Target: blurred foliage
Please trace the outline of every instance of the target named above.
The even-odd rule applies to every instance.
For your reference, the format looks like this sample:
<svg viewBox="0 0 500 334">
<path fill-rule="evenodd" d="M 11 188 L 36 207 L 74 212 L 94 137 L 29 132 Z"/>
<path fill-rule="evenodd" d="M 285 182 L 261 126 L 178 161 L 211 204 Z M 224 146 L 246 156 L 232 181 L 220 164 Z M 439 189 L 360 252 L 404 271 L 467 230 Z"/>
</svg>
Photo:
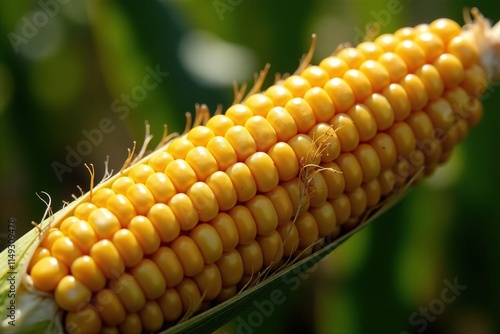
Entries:
<svg viewBox="0 0 500 334">
<path fill-rule="evenodd" d="M 318 33 L 316 61 L 328 55 L 341 43 L 359 41 L 369 22 L 379 21 L 382 33 L 446 16 L 463 23 L 462 10 L 468 6 L 476 6 L 494 22 L 500 19 L 498 2 L 483 0 L 474 2 L 460 1 L 363 0 L 343 1 L 314 0 L 306 2 L 223 0 L 205 1 L 183 0 L 165 0 L 141 2 L 53 0 L 49 1 L 5 1 L 0 4 L 0 128 L 0 227 L 12 216 L 18 220 L 18 237 L 31 227 L 30 222 L 39 220 L 45 207 L 34 194 L 44 190 L 52 195 L 54 210 L 78 191 L 76 185 L 88 190 L 89 177 L 83 163 L 94 163 L 99 177 L 104 173 L 103 161 L 110 155 L 110 169 L 119 170 L 134 139 L 140 144 L 144 135 L 144 121 L 149 120 L 157 144 L 166 122 L 170 131 L 182 131 L 185 123 L 184 112 L 194 110 L 194 103 L 206 103 L 213 112 L 219 103 L 226 107 L 232 103 L 232 78 L 251 85 L 254 74 L 268 62 L 272 64 L 268 84 L 276 73 L 293 72 L 309 46 L 311 33 Z M 255 306 L 249 304 L 248 311 L 219 331 L 241 333 L 285 333 L 300 332 L 333 333 L 498 333 L 500 329 L 500 268 L 498 264 L 500 237 L 500 211 L 496 211 L 500 184 L 499 157 L 494 153 L 498 137 L 500 94 L 493 85 L 484 100 L 485 114 L 482 122 L 456 151 L 450 162 L 430 179 L 412 191 L 388 213 L 360 232 L 293 285 L 283 284 L 287 302 L 276 306 L 273 313 L 256 323 Z M 453 302 L 438 304 L 446 285 L 445 281 L 467 286 Z M 58 174 L 54 169 L 54 161 L 67 167 Z M 83 152 L 77 157 L 73 156 L 68 164 L 68 154 L 73 150 Z M 427 320 L 420 312 L 429 306 L 431 310 Z M 162 73 L 154 82 L 152 72 Z"/>
</svg>

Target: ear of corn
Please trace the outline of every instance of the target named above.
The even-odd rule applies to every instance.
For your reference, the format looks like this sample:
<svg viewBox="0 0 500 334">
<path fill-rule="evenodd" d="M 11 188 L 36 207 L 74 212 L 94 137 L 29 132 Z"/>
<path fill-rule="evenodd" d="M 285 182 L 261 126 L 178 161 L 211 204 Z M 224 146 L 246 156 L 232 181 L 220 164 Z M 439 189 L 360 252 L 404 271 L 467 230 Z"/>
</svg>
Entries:
<svg viewBox="0 0 500 334">
<path fill-rule="evenodd" d="M 30 308 L 35 299 L 48 305 L 44 313 L 60 318 L 58 330 L 71 333 L 120 332 L 135 333 L 182 329 L 189 324 L 175 324 L 200 312 L 213 315 L 230 307 L 237 309 L 246 301 L 236 293 L 243 291 L 254 296 L 269 290 L 297 268 L 310 266 L 386 208 L 409 185 L 432 173 L 438 165 L 448 160 L 453 149 L 479 120 L 482 113 L 481 97 L 489 79 L 498 79 L 498 55 L 492 46 L 499 41 L 482 16 L 474 11 L 476 22 L 463 30 L 453 21 L 442 19 L 414 28 L 405 28 L 353 47 L 344 48 L 314 66 L 309 66 L 307 57 L 296 73 L 263 91 L 236 101 L 226 112 L 204 121 L 207 111 L 201 107 L 195 127 L 104 182 L 41 224 L 42 233 L 35 229 L 18 241 L 17 246 L 30 251 L 14 267 L 22 276 L 23 326 L 28 327 L 43 317 Z M 206 326 L 207 317 L 194 317 L 189 326 Z M 2 286 L 1 307 L 8 301 Z M 233 303 L 214 307 L 229 298 Z M 260 290 L 249 288 L 262 281 Z"/>
</svg>

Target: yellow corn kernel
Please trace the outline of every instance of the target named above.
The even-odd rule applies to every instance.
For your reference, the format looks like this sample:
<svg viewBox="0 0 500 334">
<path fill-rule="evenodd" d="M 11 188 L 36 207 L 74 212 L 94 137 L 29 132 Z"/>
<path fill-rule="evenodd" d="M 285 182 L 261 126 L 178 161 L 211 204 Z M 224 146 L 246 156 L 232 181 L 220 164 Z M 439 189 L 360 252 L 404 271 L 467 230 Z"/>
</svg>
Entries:
<svg viewBox="0 0 500 334">
<path fill-rule="evenodd" d="M 185 276 L 192 277 L 198 274 L 202 270 L 204 263 L 203 255 L 194 240 L 185 235 L 181 235 L 175 240 L 171 243 L 170 247 L 175 253 L 177 257 L 180 261 L 183 268 L 184 274 Z"/>
<path fill-rule="evenodd" d="M 383 172 L 382 172 L 378 179 L 381 187 L 381 192 L 382 196 L 386 196 L 390 194 L 394 189 L 395 185 L 395 181 L 396 177 L 392 169 L 389 169 Z"/>
<path fill-rule="evenodd" d="M 448 43 L 446 47 L 446 52 L 451 54 L 458 58 L 465 70 L 473 66 L 477 66 L 479 58 L 479 53 L 476 46 L 470 40 L 465 38 L 462 36 L 456 36 L 451 39 Z"/>
<path fill-rule="evenodd" d="M 168 153 L 175 159 L 184 159 L 187 153 L 194 147 L 193 143 L 185 138 L 183 137 L 179 137 L 174 139 L 169 143 L 169 144 L 167 148 L 167 153 Z M 170 165 L 170 163 L 166 166 Z"/>
<path fill-rule="evenodd" d="M 323 165 L 326 170 L 323 173 L 323 178 L 324 178 L 328 188 L 328 193 L 327 198 L 332 199 L 336 198 L 341 195 L 344 191 L 345 187 L 345 179 L 343 174 L 338 165 L 334 162 L 330 162 Z"/>
<path fill-rule="evenodd" d="M 391 128 L 386 131 L 392 137 L 394 144 L 395 142 L 396 149 L 398 156 L 402 156 L 403 158 L 407 158 L 415 148 L 416 144 L 416 140 L 412 130 L 410 126 L 405 122 L 396 122 Z"/>
<path fill-rule="evenodd" d="M 238 205 L 228 211 L 228 213 L 232 219 L 238 231 L 239 240 L 238 243 L 241 244 L 245 244 L 250 242 L 256 238 L 257 232 L 257 228 L 256 223 L 249 209 L 242 205 Z"/>
<path fill-rule="evenodd" d="M 395 84 L 405 77 L 408 73 L 408 69 L 406 64 L 400 56 L 392 52 L 388 52 L 383 54 L 379 57 L 378 62 L 385 68 L 389 75 L 390 81 Z"/>
<path fill-rule="evenodd" d="M 306 92 L 304 99 L 309 105 L 312 109 L 314 113 L 317 122 L 326 122 L 330 120 L 334 116 L 335 112 L 335 107 L 331 99 L 324 89 L 318 87 L 314 87 Z"/>
<path fill-rule="evenodd" d="M 347 110 L 355 103 L 355 96 L 353 90 L 349 84 L 342 78 L 334 77 L 325 84 L 324 89 L 331 99 L 335 107 L 336 112 L 339 113 L 345 112 Z"/>
<path fill-rule="evenodd" d="M 105 207 L 108 200 L 111 196 L 115 195 L 115 192 L 109 188 L 101 188 L 93 193 L 91 202 L 100 208 Z"/>
<path fill-rule="evenodd" d="M 193 278 L 194 281 L 198 287 L 199 290 L 205 301 L 210 301 L 215 299 L 219 294 L 222 288 L 222 280 L 220 272 L 216 264 L 212 263 L 210 264 L 206 264 L 201 272 Z"/>
<path fill-rule="evenodd" d="M 242 260 L 243 266 L 243 274 L 246 276 L 252 276 L 256 275 L 261 270 L 263 263 L 263 256 L 262 251 L 259 244 L 255 239 L 250 242 L 245 244 L 240 244 L 236 248 L 240 255 Z"/>
<path fill-rule="evenodd" d="M 406 92 L 411 106 L 411 110 L 416 111 L 420 110 L 428 103 L 428 97 L 427 92 L 424 85 L 420 79 L 416 75 L 412 74 L 408 74 L 399 82 Z"/>
<path fill-rule="evenodd" d="M 126 316 L 126 312 L 120 300 L 116 294 L 112 290 L 108 289 L 103 289 L 96 294 L 95 299 L 95 307 L 100 316 L 105 324 L 109 326 L 117 326 L 125 320 Z"/>
<path fill-rule="evenodd" d="M 396 36 L 393 34 L 383 34 L 375 38 L 374 43 L 376 43 L 385 53 L 389 52 L 393 52 L 395 48 L 400 42 L 400 38 Z"/>
<path fill-rule="evenodd" d="M 413 72 L 424 64 L 426 60 L 426 56 L 424 52 L 420 46 L 415 42 L 411 40 L 404 40 L 396 46 L 394 53 L 401 57 L 406 64 L 409 73 L 413 73 Z"/>
<path fill-rule="evenodd" d="M 221 256 L 223 251 L 223 247 L 221 239 L 218 234 L 216 229 L 209 224 L 204 223 L 198 225 L 189 233 L 189 237 L 195 242 L 203 257 L 205 264 L 210 264 L 216 262 Z"/>
<path fill-rule="evenodd" d="M 67 311 L 71 311 L 75 312 L 87 304 L 90 300 L 91 296 L 91 292 L 81 281 L 70 275 L 67 275 L 60 280 L 55 290 L 54 295 L 56 301 L 59 307 Z"/>
<path fill-rule="evenodd" d="M 360 138 L 357 128 L 353 121 L 351 117 L 346 114 L 337 114 L 331 121 L 332 126 L 339 139 L 342 152 L 347 152 L 351 151 L 358 146 Z"/>
<path fill-rule="evenodd" d="M 278 225 L 282 224 L 289 221 L 294 214 L 293 210 L 293 206 L 288 194 L 284 188 L 279 185 L 272 190 L 264 194 L 271 202 L 276 213 L 277 217 L 277 221 Z"/>
<path fill-rule="evenodd" d="M 413 39 L 417 45 L 419 45 L 424 52 L 426 58 L 426 62 L 429 63 L 433 62 L 436 58 L 444 52 L 445 46 L 442 40 L 436 35 L 432 33 L 427 31 L 428 32 L 419 33 L 415 35 Z"/>
<path fill-rule="evenodd" d="M 159 247 L 160 245 L 160 238 L 156 230 L 151 222 L 147 217 L 138 215 L 133 218 L 129 223 L 128 228 L 134 235 L 141 246 L 145 255 L 154 253 Z"/>
<path fill-rule="evenodd" d="M 412 110 L 409 97 L 405 89 L 401 85 L 397 84 L 391 84 L 383 90 L 382 94 L 389 102 L 394 112 L 394 120 L 398 121 L 406 119 Z"/>
<path fill-rule="evenodd" d="M 349 68 L 349 67 L 346 62 L 342 59 L 338 57 L 332 56 L 331 56 L 324 59 L 320 62 L 319 67 L 326 71 L 330 78 L 341 77 Z"/>
<path fill-rule="evenodd" d="M 188 278 L 184 278 L 182 282 L 177 285 L 175 289 L 176 289 L 181 299 L 183 311 L 184 313 L 189 312 L 196 312 L 202 298 L 197 285 L 192 279 Z"/>
<path fill-rule="evenodd" d="M 156 172 L 164 172 L 165 169 L 168 164 L 174 160 L 174 157 L 170 154 L 165 151 L 160 151 L 156 153 L 154 153 L 148 161 L 148 165 L 152 167 L 155 171 Z"/>
<path fill-rule="evenodd" d="M 317 224 L 318 232 L 318 237 L 321 238 L 331 235 L 335 231 L 336 225 L 336 214 L 332 204 L 325 201 L 321 205 L 317 207 L 311 208 L 310 213 L 313 217 Z"/>
<path fill-rule="evenodd" d="M 65 329 L 68 334 L 88 334 L 99 333 L 102 327 L 102 323 L 101 319 L 99 315 L 96 311 L 94 307 L 88 305 L 75 312 L 68 312 L 65 319 Z"/>
<path fill-rule="evenodd" d="M 219 212 L 217 216 L 213 220 L 208 223 L 215 228 L 221 240 L 224 252 L 235 248 L 239 241 L 239 232 L 236 226 L 234 221 L 230 215 L 224 212 Z"/>
<path fill-rule="evenodd" d="M 178 193 L 168 202 L 168 206 L 174 214 L 179 225 L 182 231 L 188 231 L 195 227 L 199 220 L 197 212 L 192 201 L 188 195 L 182 193 Z"/>
<path fill-rule="evenodd" d="M 358 131 L 359 141 L 363 142 L 367 141 L 371 139 L 376 135 L 377 131 L 377 125 L 374 117 L 369 109 L 364 105 L 360 104 L 356 104 L 346 113 L 352 120 Z"/>
<path fill-rule="evenodd" d="M 357 45 L 356 48 L 358 50 L 364 55 L 367 60 L 374 60 L 376 59 L 384 52 L 382 48 L 377 44 L 373 42 L 366 41 Z"/>
<path fill-rule="evenodd" d="M 307 133 L 316 123 L 315 115 L 311 107 L 304 99 L 300 98 L 293 98 L 286 103 L 285 108 L 290 114 L 294 120 L 297 127 L 298 133 Z"/>
<path fill-rule="evenodd" d="M 443 94 L 444 88 L 444 83 L 437 69 L 433 65 L 429 64 L 426 64 L 421 67 L 415 71 L 415 75 L 422 81 L 427 92 L 429 102 L 432 101 L 439 97 Z"/>
<path fill-rule="evenodd" d="M 351 215 L 351 203 L 348 196 L 344 192 L 343 194 L 336 198 L 330 201 L 330 203 L 333 207 L 336 214 L 336 219 L 337 225 L 342 225 L 346 223 L 349 219 Z"/>
<path fill-rule="evenodd" d="M 305 249 L 310 246 L 318 239 L 319 235 L 318 226 L 313 216 L 309 212 L 305 212 L 299 216 L 295 222 L 297 229 L 299 237 L 299 249 Z"/>
<path fill-rule="evenodd" d="M 432 22 L 429 26 L 429 31 L 439 36 L 445 45 L 453 38 L 459 35 L 461 31 L 461 27 L 455 22 L 449 19 L 443 18 L 442 19 L 438 19 Z"/>
<path fill-rule="evenodd" d="M 68 233 L 68 231 L 71 226 L 72 225 L 77 222 L 81 220 L 80 219 L 74 216 L 69 216 L 62 221 L 58 229 L 62 234 L 63 235 L 67 235 Z"/>
<path fill-rule="evenodd" d="M 160 307 L 162 311 L 163 317 L 165 321 L 170 322 L 179 319 L 182 314 L 182 302 L 180 297 L 177 291 L 173 288 L 167 288 L 164 293 L 161 297 L 157 299 L 157 302 Z"/>
<path fill-rule="evenodd" d="M 111 239 L 114 233 L 120 229 L 121 227 L 120 223 L 117 217 L 109 210 L 105 208 L 100 208 L 95 210 L 89 215 L 88 220 L 89 224 L 95 232 L 98 238 L 103 239 Z"/>
<path fill-rule="evenodd" d="M 128 175 L 135 183 L 146 183 L 147 178 L 156 171 L 150 166 L 146 164 L 136 164 L 129 170 Z"/>
<path fill-rule="evenodd" d="M 360 102 L 372 93 L 372 87 L 371 83 L 365 75 L 360 70 L 354 69 L 350 69 L 344 73 L 343 77 L 342 77 L 345 82 L 350 86 L 353 92 L 354 96 L 356 102 Z"/>
<path fill-rule="evenodd" d="M 271 124 L 264 117 L 260 116 L 253 116 L 249 118 L 245 124 L 245 128 L 249 131 L 255 142 L 257 147 L 257 151 L 261 151 L 265 152 L 273 145 L 277 142 L 277 136 L 275 131 Z"/>
<path fill-rule="evenodd" d="M 170 180 L 173 184 L 177 191 L 181 193 L 185 193 L 189 187 L 193 185 L 197 181 L 197 177 L 192 167 L 184 160 L 180 159 L 176 159 L 167 166 L 165 170 L 165 174 Z M 129 191 L 133 188 L 131 187 Z"/>
<path fill-rule="evenodd" d="M 172 287 L 177 285 L 181 281 L 184 276 L 184 270 L 181 263 L 178 258 L 175 252 L 170 248 L 165 246 L 161 246 L 158 250 L 151 258 L 155 263 L 162 273 L 164 278 L 166 282 L 166 287 Z"/>
<path fill-rule="evenodd" d="M 209 140 L 216 136 L 215 135 L 213 131 L 209 128 L 205 126 L 200 126 L 193 127 L 187 134 L 186 139 L 192 142 L 195 147 L 200 146 L 205 147 Z"/>
<path fill-rule="evenodd" d="M 249 156 L 257 151 L 257 146 L 252 136 L 248 130 L 243 126 L 236 125 L 227 131 L 224 137 L 230 144 L 233 148 L 236 154 L 238 161 L 243 161 Z"/>
<path fill-rule="evenodd" d="M 237 200 L 237 194 L 235 189 L 228 175 L 221 171 L 217 171 L 207 178 L 205 183 L 209 186 L 215 197 L 217 201 L 219 210 L 222 211 L 226 211 L 232 208 L 236 204 Z"/>
<path fill-rule="evenodd" d="M 150 191 L 154 198 L 156 202 L 166 203 L 176 194 L 176 190 L 170 178 L 162 172 L 156 172 L 148 177 L 146 181 L 146 186 Z"/>
<path fill-rule="evenodd" d="M 281 107 L 274 107 L 267 113 L 266 119 L 271 125 L 274 129 L 277 137 L 277 141 L 286 141 L 288 140 L 297 134 L 298 130 L 297 126 L 292 116 L 285 108 Z"/>
<path fill-rule="evenodd" d="M 75 244 L 70 237 L 65 236 L 56 240 L 52 246 L 51 251 L 52 256 L 56 258 L 65 264 L 69 267 L 73 261 L 77 258 L 82 255 L 81 250 Z"/>
<path fill-rule="evenodd" d="M 391 126 L 394 122 L 394 112 L 388 100 L 382 95 L 378 93 L 374 93 L 362 102 L 370 111 L 376 123 L 378 131 L 382 131 L 385 130 Z"/>
<path fill-rule="evenodd" d="M 151 206 L 155 204 L 155 200 L 153 195 L 146 185 L 142 184 L 135 184 L 130 187 L 127 191 L 127 197 L 130 201 L 139 215 L 146 215 Z M 176 162 L 174 161 L 172 164 Z"/>
<path fill-rule="evenodd" d="M 423 142 L 432 138 L 434 131 L 434 127 L 430 117 L 426 112 L 418 111 L 411 114 L 406 121 L 410 127 L 411 127 L 417 141 L 418 142 Z"/>
<path fill-rule="evenodd" d="M 381 165 L 380 160 L 376 151 L 371 145 L 363 143 L 361 144 L 352 152 L 356 158 L 361 168 L 363 177 L 363 182 L 367 183 L 371 181 L 379 176 L 381 169 Z"/>
<path fill-rule="evenodd" d="M 117 194 L 110 197 L 107 202 L 106 207 L 119 221 L 120 225 L 124 228 L 128 226 L 130 220 L 137 214 L 133 205 L 125 195 L 121 194 Z"/>
<path fill-rule="evenodd" d="M 351 153 L 341 153 L 335 162 L 339 165 L 340 170 L 343 174 L 345 182 L 345 191 L 351 191 L 360 186 L 363 180 L 363 174 L 362 169 L 355 155 Z"/>
<path fill-rule="evenodd" d="M 346 193 L 349 199 L 351 208 L 351 217 L 354 218 L 361 216 L 365 211 L 367 206 L 367 199 L 366 194 L 361 186 L 352 191 Z"/>
<path fill-rule="evenodd" d="M 84 253 L 88 253 L 93 244 L 97 242 L 98 239 L 94 230 L 86 221 L 82 220 L 78 220 L 71 225 L 68 230 L 67 233 L 73 243 Z M 71 263 L 67 264 L 71 266 Z"/>
<path fill-rule="evenodd" d="M 248 166 L 241 162 L 238 162 L 228 168 L 225 172 L 228 175 L 232 182 L 236 192 L 238 201 L 245 202 L 254 197 L 257 191 L 257 186 L 254 178 Z"/>
<path fill-rule="evenodd" d="M 324 173 L 318 172 L 313 173 L 307 185 L 309 193 L 310 194 L 309 199 L 310 207 L 316 207 L 322 205 L 326 201 L 328 194 L 328 187 L 326 182 L 322 175 Z"/>
<path fill-rule="evenodd" d="M 324 69 L 319 66 L 311 65 L 306 68 L 302 71 L 300 75 L 308 81 L 312 87 L 323 87 L 325 83 L 329 80 L 329 76 L 325 69 Z"/>
<path fill-rule="evenodd" d="M 30 260 L 27 271 L 30 272 L 35 264 L 40 260 L 43 258 L 50 257 L 51 255 L 50 250 L 47 249 L 43 247 L 37 247 L 34 252 Z"/>
<path fill-rule="evenodd" d="M 233 121 L 228 117 L 225 115 L 215 115 L 209 119 L 206 124 L 206 127 L 209 128 L 213 132 L 216 137 L 219 136 L 224 136 L 228 129 L 234 126 L 235 125 Z"/>
<path fill-rule="evenodd" d="M 265 235 L 261 235 L 257 236 L 257 241 L 262 251 L 263 257 L 263 267 L 267 268 L 271 266 L 275 267 L 283 257 L 283 242 L 281 236 L 276 229 Z"/>
<path fill-rule="evenodd" d="M 380 183 L 378 179 L 374 179 L 368 183 L 363 184 L 362 187 L 366 195 L 367 203 L 367 207 L 370 208 L 375 206 L 380 203 L 381 193 L 381 188 Z"/>
<path fill-rule="evenodd" d="M 364 74 L 371 84 L 371 88 L 373 92 L 378 92 L 385 88 L 390 82 L 389 72 L 377 61 L 373 60 L 368 60 L 360 65 L 359 71 Z"/>
<path fill-rule="evenodd" d="M 180 228 L 179 224 L 176 219 L 174 214 L 170 208 L 166 204 L 158 203 L 153 205 L 149 211 L 147 217 L 150 221 L 154 227 L 160 238 L 161 242 L 167 243 L 173 241 L 180 233 Z"/>
<path fill-rule="evenodd" d="M 257 232 L 258 235 L 265 235 L 270 233 L 275 230 L 278 224 L 278 217 L 272 202 L 269 198 L 263 195 L 257 195 L 249 201 L 245 203 L 245 205 L 252 215 L 256 224 Z"/>
<path fill-rule="evenodd" d="M 488 82 L 485 71 L 480 65 L 475 64 L 470 67 L 466 69 L 464 73 L 464 78 L 460 86 L 466 91 L 468 95 L 476 97 L 480 97 L 484 95 L 485 92 L 488 87 Z"/>
<path fill-rule="evenodd" d="M 279 181 L 279 176 L 278 171 L 275 166 L 273 161 L 269 155 L 263 152 L 256 152 L 248 157 L 245 161 L 245 163 L 250 170 L 255 181 L 258 192 L 264 192 L 269 191 L 277 185 Z"/>
<path fill-rule="evenodd" d="M 333 160 L 337 158 L 340 153 L 341 147 L 340 141 L 335 131 L 332 126 L 326 123 L 319 123 L 313 127 L 308 134 L 318 145 L 320 147 L 324 147 L 321 154 L 321 162 L 328 162 Z"/>
<path fill-rule="evenodd" d="M 412 27 L 402 27 L 394 32 L 394 35 L 402 41 L 408 40 L 413 38 L 416 32 L 414 28 Z"/>
<path fill-rule="evenodd" d="M 124 263 L 117 249 L 111 241 L 105 239 L 99 241 L 93 245 L 90 251 L 90 255 L 99 267 L 106 277 L 111 279 L 116 278 L 123 274 L 124 270 Z"/>
<path fill-rule="evenodd" d="M 287 102 L 293 98 L 293 94 L 285 87 L 281 85 L 274 85 L 270 87 L 265 91 L 264 95 L 268 97 L 276 107 L 284 107 Z"/>
<path fill-rule="evenodd" d="M 229 142 L 225 138 L 220 136 L 216 136 L 208 142 L 206 147 L 215 159 L 217 162 L 219 170 L 224 170 L 233 164 L 237 162 L 237 156 L 235 151 Z"/>
<path fill-rule="evenodd" d="M 357 69 L 366 59 L 362 52 L 359 50 L 355 48 L 351 47 L 347 47 L 340 50 L 336 55 L 337 57 L 342 59 L 346 62 L 350 69 Z"/>
<path fill-rule="evenodd" d="M 117 279 L 110 282 L 110 287 L 119 299 L 127 312 L 133 313 L 138 311 L 144 307 L 146 300 L 146 298 L 142 289 L 135 277 L 127 273 L 126 273 Z M 151 273 L 152 275 L 155 273 Z"/>
<path fill-rule="evenodd" d="M 201 181 L 205 181 L 207 177 L 213 173 L 218 170 L 218 165 L 216 160 L 214 156 L 210 152 L 206 147 L 198 146 L 189 151 L 186 156 L 185 160 L 194 171 L 198 180 Z"/>
<path fill-rule="evenodd" d="M 290 76 L 284 80 L 283 85 L 285 87 L 291 92 L 294 97 L 303 97 L 306 92 L 311 88 L 311 84 L 304 78 L 302 76 L 296 75 L 292 75 Z"/>
<path fill-rule="evenodd" d="M 152 300 L 148 300 L 142 309 L 137 313 L 141 319 L 142 325 L 145 331 L 150 332 L 155 332 L 159 330 L 163 324 L 163 313 L 158 303 Z"/>
<path fill-rule="evenodd" d="M 286 191 L 289 197 L 293 207 L 293 215 L 295 216 L 301 214 L 309 209 L 310 203 L 309 192 L 305 189 L 303 184 L 301 180 L 297 177 L 289 181 L 282 183 L 281 185 Z"/>
<path fill-rule="evenodd" d="M 130 230 L 126 229 L 122 229 L 113 234 L 112 242 L 116 249 L 120 255 L 121 259 L 123 259 L 125 266 L 132 267 L 138 264 L 142 259 L 144 255 L 142 248 L 135 236 Z"/>
<path fill-rule="evenodd" d="M 90 213 L 97 209 L 97 208 L 94 204 L 90 203 L 86 202 L 88 203 L 83 203 L 78 205 L 75 209 L 73 215 L 78 218 L 82 220 L 87 220 L 88 217 Z"/>
<path fill-rule="evenodd" d="M 269 149 L 267 153 L 274 163 L 276 169 L 278 173 L 279 179 L 281 181 L 286 181 L 291 179 L 297 175 L 299 171 L 299 164 L 296 157 L 295 153 L 291 147 L 287 143 L 283 142 L 278 142 Z"/>
<path fill-rule="evenodd" d="M 392 137 L 385 133 L 379 133 L 368 143 L 376 150 L 380 160 L 381 166 L 381 170 L 382 172 L 388 169 L 392 168 L 396 161 L 397 157 L 397 152 L 396 145 Z"/>
<path fill-rule="evenodd" d="M 425 111 L 430 117 L 435 128 L 443 132 L 448 132 L 448 131 L 456 121 L 454 113 L 452 107 L 448 101 L 444 98 L 440 98 L 436 100 L 429 103 L 425 109 Z"/>
<path fill-rule="evenodd" d="M 77 279 L 81 282 L 93 292 L 97 292 L 105 287 L 106 279 L 103 273 L 99 268 L 95 262 L 92 257 L 85 255 L 76 259 L 71 265 L 71 274 Z"/>
<path fill-rule="evenodd" d="M 306 163 L 319 164 L 321 156 L 313 156 L 312 153 L 317 151 L 317 145 L 314 143 L 312 138 L 307 135 L 303 134 L 299 134 L 291 138 L 287 143 L 291 147 L 295 153 L 297 161 L 301 164 Z"/>
<path fill-rule="evenodd" d="M 147 299 L 153 299 L 158 298 L 162 294 L 166 287 L 166 282 L 162 273 L 156 264 L 150 259 L 144 258 L 139 264 L 131 269 L 130 273 L 135 279 L 142 289 Z"/>
<path fill-rule="evenodd" d="M 118 327 L 119 332 L 123 334 L 138 334 L 142 333 L 143 329 L 141 319 L 137 313 L 128 313 L 125 319 Z"/>
<path fill-rule="evenodd" d="M 259 116 L 266 117 L 268 113 L 274 106 L 274 105 L 270 98 L 262 94 L 258 93 L 259 94 L 254 94 L 246 98 L 246 99 L 243 103 L 252 110 L 254 115 Z M 218 134 L 222 136 L 224 134 Z"/>
<path fill-rule="evenodd" d="M 50 256 L 39 259 L 39 261 L 34 264 L 30 273 L 34 283 L 35 288 L 44 291 L 51 291 L 55 289 L 60 280 L 68 274 L 68 269 L 64 263 L 60 262 L 57 258 Z"/>
<path fill-rule="evenodd" d="M 449 89 L 455 87 L 461 83 L 463 79 L 464 75 L 464 71 L 463 66 L 459 59 L 452 54 L 444 53 L 439 56 L 433 63 L 433 64 L 439 72 L 443 80 L 445 87 Z"/>
<path fill-rule="evenodd" d="M 298 249 L 299 243 L 299 234 L 296 225 L 291 221 L 277 226 L 277 230 L 280 235 L 283 242 L 283 256 L 286 257 L 291 256 Z"/>
<path fill-rule="evenodd" d="M 232 249 L 224 252 L 221 257 L 216 263 L 217 266 L 221 275 L 222 284 L 222 288 L 227 288 L 231 287 L 235 285 L 242 279 L 244 271 L 243 266 L 243 262 L 240 253 L 236 249 Z"/>
<path fill-rule="evenodd" d="M 103 326 L 100 332 L 100 334 L 119 334 L 118 328 L 113 326 Z"/>
<path fill-rule="evenodd" d="M 211 189 L 206 183 L 202 182 L 197 182 L 189 188 L 186 194 L 191 200 L 195 209 L 198 214 L 199 221 L 204 222 L 209 221 L 215 217 L 219 211 L 218 203 L 214 193 Z"/>
<path fill-rule="evenodd" d="M 235 125 L 243 126 L 248 119 L 254 115 L 251 109 L 245 105 L 241 104 L 235 104 L 230 107 L 229 107 L 225 113 L 225 116 L 229 118 L 233 123 Z M 227 129 L 230 130 L 231 128 Z"/>
</svg>

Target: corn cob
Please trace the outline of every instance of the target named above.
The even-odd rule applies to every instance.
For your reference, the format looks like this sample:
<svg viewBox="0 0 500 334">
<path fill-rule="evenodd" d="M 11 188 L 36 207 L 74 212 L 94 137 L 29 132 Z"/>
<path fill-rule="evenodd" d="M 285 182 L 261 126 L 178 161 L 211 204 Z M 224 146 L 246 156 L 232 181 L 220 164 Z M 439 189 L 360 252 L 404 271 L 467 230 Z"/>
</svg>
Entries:
<svg viewBox="0 0 500 334">
<path fill-rule="evenodd" d="M 480 99 L 491 80 L 497 80 L 500 72 L 494 47 L 499 37 L 479 13 L 473 10 L 475 21 L 462 28 L 452 20 L 444 19 L 383 35 L 354 47 L 344 47 L 314 66 L 309 64 L 312 50 L 294 74 L 277 82 L 263 92 L 250 94 L 244 99 L 240 98 L 223 114 L 218 114 L 209 119 L 206 108 L 200 108 L 194 127 L 136 163 L 100 184 L 76 202 L 71 210 L 47 231 L 27 267 L 27 290 L 48 294 L 64 313 L 62 326 L 67 333 L 127 333 L 156 332 L 226 300 L 259 281 L 268 273 L 284 267 L 293 259 L 303 257 L 359 226 L 370 212 L 380 209 L 395 192 L 411 183 L 420 181 L 449 159 L 453 149 L 480 120 L 483 111 Z"/>
</svg>

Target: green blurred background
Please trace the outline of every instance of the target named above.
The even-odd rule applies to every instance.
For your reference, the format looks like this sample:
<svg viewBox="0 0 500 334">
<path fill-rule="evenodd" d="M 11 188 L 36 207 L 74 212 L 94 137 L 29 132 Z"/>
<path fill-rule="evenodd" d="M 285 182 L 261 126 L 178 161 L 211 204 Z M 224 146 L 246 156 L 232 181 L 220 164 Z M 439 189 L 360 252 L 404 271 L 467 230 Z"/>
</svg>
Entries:
<svg viewBox="0 0 500 334">
<path fill-rule="evenodd" d="M 383 33 L 447 16 L 461 23 L 463 7 L 476 6 L 493 21 L 500 20 L 500 5 L 492 1 L 370 0 L 337 1 L 315 0 L 305 2 L 249 0 L 165 0 L 136 2 L 65 0 L 55 1 L 1 1 L 0 9 L 0 226 L 6 226 L 8 217 L 16 217 L 18 238 L 29 229 L 31 221 L 39 221 L 45 206 L 34 194 L 43 190 L 51 194 L 55 210 L 79 191 L 77 185 L 88 191 L 89 177 L 83 162 L 95 164 L 98 180 L 103 176 L 105 156 L 110 155 L 110 168 L 119 170 L 134 139 L 141 143 L 144 135 L 144 121 L 149 120 L 157 144 L 166 122 L 171 131 L 182 131 L 185 123 L 184 112 L 193 111 L 195 103 L 206 103 L 213 112 L 220 102 L 225 108 L 233 102 L 232 81 L 253 83 L 253 75 L 268 62 L 272 64 L 268 84 L 276 73 L 293 72 L 309 46 L 311 32 L 319 34 L 315 61 L 330 54 L 340 43 L 358 41 L 368 22 L 378 20 Z M 429 180 L 410 192 L 396 207 L 353 237 L 328 257 L 293 290 L 285 285 L 286 301 L 258 326 L 251 326 L 253 305 L 234 322 L 225 326 L 220 332 L 259 333 L 479 333 L 500 333 L 500 232 L 499 188 L 500 184 L 498 142 L 500 92 L 492 85 L 492 93 L 484 100 L 485 112 L 483 121 L 457 149 L 451 161 Z M 446 281 L 464 286 L 452 303 L 441 303 Z M 80 149 L 80 160 L 70 167 L 66 160 L 69 151 Z M 150 71 L 163 72 L 157 79 L 143 82 Z M 94 143 L 85 147 L 86 133 L 94 134 Z M 107 133 L 96 134 L 105 119 Z M 424 307 L 431 308 L 427 321 L 422 311 Z"/>
</svg>

